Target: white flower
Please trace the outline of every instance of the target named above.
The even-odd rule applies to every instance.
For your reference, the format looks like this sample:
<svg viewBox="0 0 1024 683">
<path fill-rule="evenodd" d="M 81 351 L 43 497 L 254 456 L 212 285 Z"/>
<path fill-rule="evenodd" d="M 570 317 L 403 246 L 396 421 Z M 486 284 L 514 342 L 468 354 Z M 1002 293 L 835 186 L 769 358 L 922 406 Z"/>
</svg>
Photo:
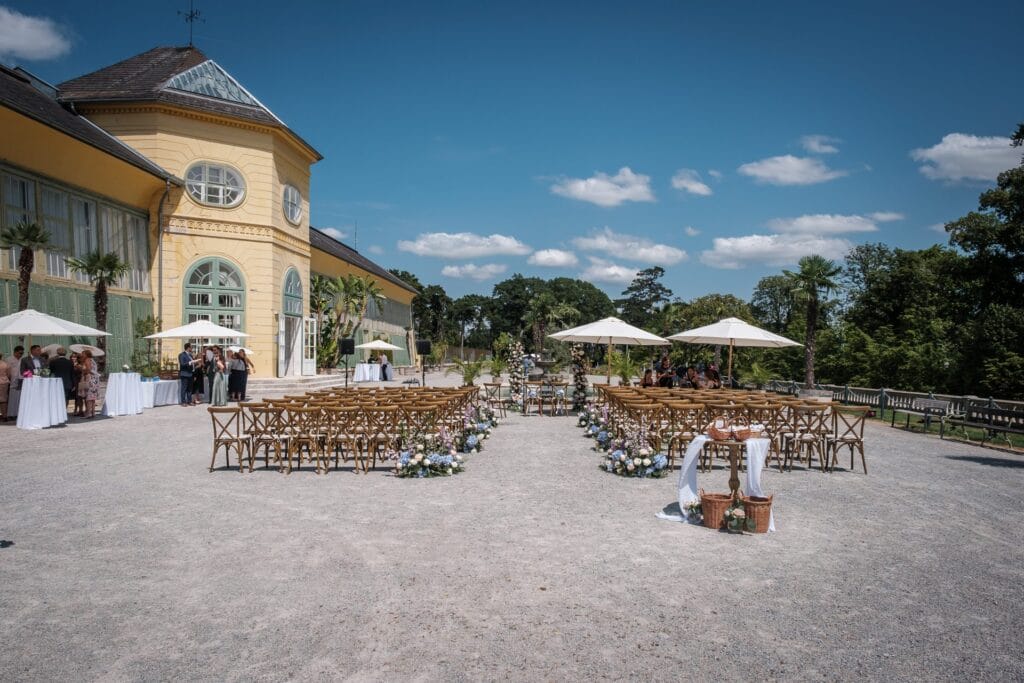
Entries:
<svg viewBox="0 0 1024 683">
<path fill-rule="evenodd" d="M 424 451 L 424 447 L 423 444 L 417 444 L 416 446 L 416 450 L 420 452 Z"/>
<path fill-rule="evenodd" d="M 620 455 L 620 461 L 621 461 L 625 462 L 627 459 L 627 455 L 623 453 L 623 454 Z"/>
<path fill-rule="evenodd" d="M 733 510 L 734 516 L 738 518 L 745 518 L 745 510 L 742 508 L 737 508 Z"/>
<path fill-rule="evenodd" d="M 644 458 L 642 462 L 645 467 L 646 467 L 650 466 L 652 461 L 648 458 Z"/>
<path fill-rule="evenodd" d="M 641 448 L 639 452 L 640 456 L 648 456 L 651 454 L 650 449 L 646 448 Z"/>
<path fill-rule="evenodd" d="M 451 468 L 448 468 L 446 473 L 450 475 L 451 474 L 453 473 L 453 468 L 449 467 Z"/>
<path fill-rule="evenodd" d="M 452 468 L 454 469 L 458 469 L 460 466 L 459 462 L 453 462 L 452 464 Z"/>
<path fill-rule="evenodd" d="M 635 469 L 635 467 L 633 463 L 631 462 L 629 462 L 626 467 L 628 471 L 634 471 Z"/>
<path fill-rule="evenodd" d="M 423 460 L 423 464 L 427 466 L 431 465 L 431 461 L 429 457 Z"/>
<path fill-rule="evenodd" d="M 457 450 L 453 447 L 452 447 L 449 454 L 452 455 L 457 455 Z"/>
<path fill-rule="evenodd" d="M 635 466 L 639 466 L 642 464 L 642 460 L 639 458 L 634 458 L 632 462 Z"/>
<path fill-rule="evenodd" d="M 414 459 L 415 462 L 419 462 L 423 460 L 423 456 L 421 453 L 417 453 Z"/>
</svg>

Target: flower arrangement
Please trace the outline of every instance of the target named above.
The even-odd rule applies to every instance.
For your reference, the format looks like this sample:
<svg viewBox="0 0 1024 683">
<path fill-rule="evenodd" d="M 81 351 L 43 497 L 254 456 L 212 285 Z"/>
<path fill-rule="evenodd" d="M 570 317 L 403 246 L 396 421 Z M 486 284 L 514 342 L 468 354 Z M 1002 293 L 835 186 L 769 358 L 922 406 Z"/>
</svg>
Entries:
<svg viewBox="0 0 1024 683">
<path fill-rule="evenodd" d="M 441 476 L 449 476 L 463 472 L 464 467 L 463 456 L 457 453 L 444 453 L 428 451 L 423 443 L 418 443 L 410 449 L 399 453 L 395 468 L 396 476 L 404 478 L 423 478 Z"/>
<path fill-rule="evenodd" d="M 702 505 L 700 499 L 697 498 L 684 505 L 683 509 L 690 522 L 699 523 L 703 520 L 703 514 Z"/>
<path fill-rule="evenodd" d="M 27 378 L 31 378 L 35 376 L 35 372 L 32 370 L 27 370 L 22 373 L 22 378 L 27 379 Z"/>
<path fill-rule="evenodd" d="M 644 478 L 648 477 L 659 478 L 668 475 L 668 460 L 666 454 L 654 453 L 650 447 L 645 430 L 639 430 L 628 435 L 623 440 L 616 440 L 607 456 L 603 467 L 606 471 L 623 476 Z"/>
<path fill-rule="evenodd" d="M 42 368 L 39 372 L 39 376 L 46 378 L 51 377 L 52 373 L 50 369 L 48 368 Z"/>
<path fill-rule="evenodd" d="M 129 364 L 123 364 L 122 367 L 122 371 L 127 373 L 131 371 L 131 368 Z"/>
<path fill-rule="evenodd" d="M 574 382 L 573 396 L 573 410 L 579 410 L 583 408 L 586 403 L 586 397 L 588 382 L 586 375 L 588 365 L 583 345 L 578 343 L 574 343 L 571 349 L 571 358 Z"/>
<path fill-rule="evenodd" d="M 510 345 L 508 352 L 509 370 L 510 396 L 511 399 L 509 409 L 520 412 L 523 408 L 524 394 L 524 380 L 525 354 L 523 345 L 521 341 L 517 341 Z"/>
<path fill-rule="evenodd" d="M 755 520 L 747 516 L 745 508 L 741 500 L 734 500 L 730 506 L 725 510 L 725 521 L 727 529 L 731 532 L 738 533 L 745 531 L 754 531 L 756 527 Z"/>
</svg>

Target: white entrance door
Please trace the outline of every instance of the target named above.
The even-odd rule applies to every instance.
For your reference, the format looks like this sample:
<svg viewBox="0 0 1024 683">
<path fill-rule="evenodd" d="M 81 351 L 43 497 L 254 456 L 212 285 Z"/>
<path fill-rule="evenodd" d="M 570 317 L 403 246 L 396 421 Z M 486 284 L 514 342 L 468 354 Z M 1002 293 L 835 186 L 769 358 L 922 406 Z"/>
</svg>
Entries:
<svg viewBox="0 0 1024 683">
<path fill-rule="evenodd" d="M 303 324 L 303 319 L 296 316 L 283 315 L 279 317 L 278 338 L 278 376 L 293 376 L 302 374 L 301 351 Z"/>
<path fill-rule="evenodd" d="M 316 318 L 311 317 L 304 320 L 303 348 L 302 361 L 302 375 L 316 375 L 317 345 L 318 334 Z"/>
</svg>

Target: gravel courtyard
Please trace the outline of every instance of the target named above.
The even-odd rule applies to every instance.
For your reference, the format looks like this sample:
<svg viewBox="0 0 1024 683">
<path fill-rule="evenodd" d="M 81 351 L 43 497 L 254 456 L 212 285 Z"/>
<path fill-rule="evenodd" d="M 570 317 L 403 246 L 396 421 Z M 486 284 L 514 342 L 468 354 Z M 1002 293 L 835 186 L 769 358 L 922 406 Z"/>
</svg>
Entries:
<svg viewBox="0 0 1024 683">
<path fill-rule="evenodd" d="M 401 481 L 380 468 L 366 477 L 344 470 L 317 477 L 309 468 L 286 477 L 273 470 L 208 472 L 211 429 L 205 409 L 166 407 L 134 417 L 81 422 L 35 433 L 0 425 L 0 430 L 0 605 L 0 670 L 5 680 L 356 680 L 763 679 L 1021 679 L 1024 673 L 1019 637 L 1024 625 L 1024 457 L 869 425 L 869 473 L 766 470 L 763 487 L 776 495 L 777 534 L 737 537 L 655 518 L 676 496 L 676 479 L 625 480 L 597 469 L 600 459 L 571 418 L 510 416 L 459 477 Z M 698 480 L 708 490 L 726 490 L 727 473 L 720 468 Z"/>
</svg>

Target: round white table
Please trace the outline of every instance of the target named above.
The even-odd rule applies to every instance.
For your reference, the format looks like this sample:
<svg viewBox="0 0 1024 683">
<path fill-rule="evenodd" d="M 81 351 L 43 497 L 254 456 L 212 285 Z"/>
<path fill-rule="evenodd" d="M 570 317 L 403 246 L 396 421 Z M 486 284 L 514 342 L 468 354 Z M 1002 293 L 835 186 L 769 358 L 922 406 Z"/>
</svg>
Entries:
<svg viewBox="0 0 1024 683">
<path fill-rule="evenodd" d="M 126 372 L 128 373 L 111 373 L 108 377 L 102 412 L 103 416 L 115 416 L 130 415 L 142 413 L 143 407 L 143 391 L 141 383 L 141 377 L 139 373 Z"/>
<path fill-rule="evenodd" d="M 160 380 L 156 381 L 141 381 L 143 396 L 143 408 L 151 408 L 168 405 L 175 405 L 179 403 L 180 397 L 180 382 L 177 380 Z"/>
<path fill-rule="evenodd" d="M 354 382 L 361 382 L 372 381 L 376 382 L 380 381 L 380 365 L 373 363 L 359 363 L 355 366 L 354 375 Z"/>
<path fill-rule="evenodd" d="M 44 377 L 24 378 L 22 383 L 19 408 L 16 425 L 22 429 L 40 429 L 66 423 L 68 419 L 66 410 L 67 404 L 63 382 L 60 378 Z"/>
</svg>

